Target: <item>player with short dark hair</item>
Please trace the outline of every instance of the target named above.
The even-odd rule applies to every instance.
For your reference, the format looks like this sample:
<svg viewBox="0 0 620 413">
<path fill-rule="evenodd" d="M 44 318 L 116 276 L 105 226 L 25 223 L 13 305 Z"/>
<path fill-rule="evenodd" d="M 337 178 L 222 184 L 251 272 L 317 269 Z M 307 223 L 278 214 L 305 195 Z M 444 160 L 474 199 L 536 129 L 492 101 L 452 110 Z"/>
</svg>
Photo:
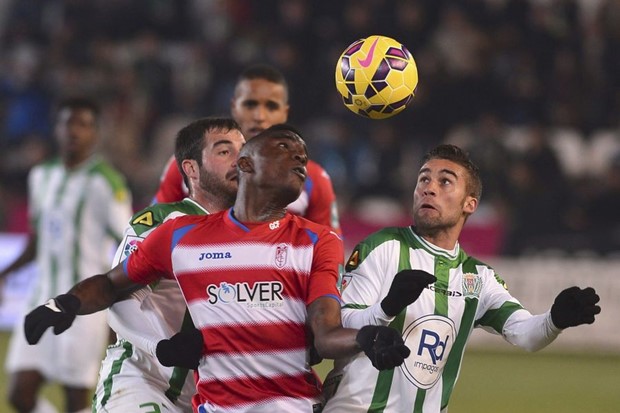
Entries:
<svg viewBox="0 0 620 413">
<path fill-rule="evenodd" d="M 342 262 L 343 246 L 340 237 L 327 227 L 288 213 L 285 206 L 298 197 L 306 178 L 307 151 L 304 141 L 292 131 L 268 129 L 249 141 L 243 148 L 237 161 L 239 188 L 234 206 L 226 211 L 206 216 L 182 216 L 164 223 L 154 230 L 123 263 L 105 274 L 96 275 L 76 285 L 66 294 L 56 297 L 51 303 L 70 303 L 70 311 L 54 312 L 48 304 L 38 307 L 27 316 L 25 328 L 29 341 L 34 344 L 48 327 L 53 326 L 56 333 L 60 333 L 70 326 L 76 315 L 96 312 L 109 306 L 126 292 L 161 279 L 177 279 L 193 321 L 205 343 L 197 349 L 187 340 L 176 335 L 158 345 L 157 356 L 164 365 L 197 365 L 197 394 L 194 400 L 194 409 L 201 411 L 241 412 L 312 411 L 319 406 L 320 383 L 308 363 L 310 345 L 314 344 L 319 355 L 325 358 L 347 357 L 363 351 L 377 369 L 386 370 L 401 364 L 410 353 L 396 330 L 383 326 L 364 326 L 359 329 L 342 328 L 337 283 Z"/>
<path fill-rule="evenodd" d="M 231 115 L 239 124 L 246 140 L 250 140 L 259 133 L 276 124 L 287 122 L 289 110 L 288 97 L 289 91 L 287 82 L 282 73 L 270 65 L 258 64 L 247 67 L 238 78 L 231 101 Z M 309 160 L 307 166 L 308 174 L 301 195 L 288 206 L 289 211 L 317 223 L 330 226 L 337 233 L 341 233 L 335 195 L 330 178 L 326 171 L 316 162 Z M 167 164 L 161 178 L 160 185 L 155 197 L 155 202 L 173 202 L 183 199 L 187 192 L 187 188 L 183 183 L 179 170 L 172 158 Z"/>
<path fill-rule="evenodd" d="M 182 294 L 175 280 L 163 279 L 133 293 L 129 298 L 116 303 L 109 309 L 109 324 L 119 337 L 117 343 L 109 347 L 100 372 L 99 381 L 93 401 L 93 412 L 120 413 L 140 411 L 140 406 L 149 406 L 154 410 L 179 413 L 192 411 L 191 400 L 196 391 L 196 386 L 188 368 L 161 366 L 156 357 L 159 343 L 180 331 L 185 332 L 179 336 L 202 345 L 202 339 L 197 338 Z M 237 183 L 236 159 L 245 141 L 237 123 L 229 118 L 209 117 L 194 121 L 180 130 L 175 141 L 175 156 L 190 192 L 189 197 L 179 202 L 156 204 L 136 213 L 131 219 L 123 240 L 117 252 L 115 263 L 120 263 L 143 242 L 150 233 L 162 223 L 183 215 L 202 215 L 219 212 L 232 206 L 236 197 Z"/>
<path fill-rule="evenodd" d="M 123 177 L 105 161 L 96 155 L 96 146 L 99 139 L 98 126 L 99 107 L 94 101 L 80 97 L 61 100 L 56 108 L 54 134 L 59 148 L 59 157 L 34 167 L 29 175 L 29 210 L 31 230 L 27 246 L 16 260 L 0 273 L 0 279 L 36 258 L 38 277 L 28 299 L 29 303 L 41 302 L 66 290 L 80 280 L 80 275 L 109 270 L 111 255 L 121 239 L 125 225 L 132 213 L 131 198 Z M 38 396 L 44 382 L 59 382 L 64 391 L 66 412 L 90 412 L 89 393 L 95 384 L 102 354 L 106 345 L 109 332 L 104 312 L 80 319 L 66 337 L 56 337 L 48 333 L 42 337 L 40 347 L 29 346 L 25 339 L 22 321 L 16 324 L 6 359 L 6 368 L 10 374 L 9 401 L 17 412 L 52 412 L 56 409 L 44 398 Z"/>
<path fill-rule="evenodd" d="M 366 324 L 389 325 L 399 330 L 413 354 L 391 375 L 375 371 L 364 358 L 356 356 L 335 362 L 336 366 L 325 381 L 325 396 L 328 400 L 323 413 L 380 411 L 388 413 L 446 411 L 459 371 L 466 343 L 475 326 L 503 336 L 511 344 L 533 351 L 543 348 L 552 342 L 565 328 L 593 322 L 600 311 L 598 294 L 591 288 L 570 287 L 560 292 L 548 313 L 533 316 L 509 293 L 504 283 L 491 267 L 467 254 L 459 247 L 458 238 L 466 220 L 477 208 L 482 188 L 476 167 L 462 150 L 452 145 L 439 145 L 424 157 L 413 196 L 413 226 L 401 228 L 386 228 L 369 236 L 355 247 L 346 265 L 342 295 L 344 305 L 342 310 L 343 326 L 353 328 Z"/>
</svg>

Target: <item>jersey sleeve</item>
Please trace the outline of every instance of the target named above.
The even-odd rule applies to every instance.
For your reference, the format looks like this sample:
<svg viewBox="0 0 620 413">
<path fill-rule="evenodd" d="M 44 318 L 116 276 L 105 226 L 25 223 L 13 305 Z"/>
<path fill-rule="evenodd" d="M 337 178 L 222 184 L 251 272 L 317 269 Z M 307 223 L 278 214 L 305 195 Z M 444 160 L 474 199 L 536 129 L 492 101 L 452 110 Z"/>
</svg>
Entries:
<svg viewBox="0 0 620 413">
<path fill-rule="evenodd" d="M 187 196 L 188 192 L 187 188 L 184 183 L 181 172 L 179 170 L 175 159 L 173 155 L 166 165 L 160 179 L 160 183 L 158 189 L 154 198 L 153 203 L 167 203 L 180 201 Z"/>
<path fill-rule="evenodd" d="M 135 251 L 132 252 L 123 263 L 123 267 L 130 280 L 136 283 L 144 284 L 148 284 L 162 278 L 174 279 L 174 275 L 172 269 L 171 252 L 171 248 L 175 224 L 174 219 L 161 225 L 152 231 L 146 239 L 137 245 Z"/>
<path fill-rule="evenodd" d="M 476 316 L 475 326 L 497 334 L 502 334 L 503 328 L 507 320 L 515 311 L 523 309 L 519 301 L 510 294 L 504 281 L 490 268 L 487 267 L 480 270 L 480 273 L 484 273 L 484 280 L 480 302 Z"/>
<path fill-rule="evenodd" d="M 324 296 L 332 296 L 340 301 L 340 294 L 337 287 L 339 276 L 343 266 L 343 242 L 335 233 L 326 231 L 317 241 L 315 245 L 309 287 L 306 304 L 308 305 L 318 298 Z"/>
<path fill-rule="evenodd" d="M 316 223 L 328 226 L 339 235 L 341 235 L 341 231 L 335 194 L 330 177 L 324 169 L 315 163 L 314 165 L 313 182 L 312 188 L 309 194 L 308 208 L 304 217 Z"/>
<path fill-rule="evenodd" d="M 390 248 L 385 242 L 377 246 L 367 238 L 355 247 L 346 263 L 345 271 L 342 284 L 342 296 L 343 300 L 342 317 L 343 326 L 351 328 L 360 328 L 365 325 L 388 325 L 394 317 L 390 317 L 384 313 L 380 305 L 380 301 L 386 294 L 398 269 L 399 257 L 394 255 L 398 253 L 399 248 Z"/>
</svg>

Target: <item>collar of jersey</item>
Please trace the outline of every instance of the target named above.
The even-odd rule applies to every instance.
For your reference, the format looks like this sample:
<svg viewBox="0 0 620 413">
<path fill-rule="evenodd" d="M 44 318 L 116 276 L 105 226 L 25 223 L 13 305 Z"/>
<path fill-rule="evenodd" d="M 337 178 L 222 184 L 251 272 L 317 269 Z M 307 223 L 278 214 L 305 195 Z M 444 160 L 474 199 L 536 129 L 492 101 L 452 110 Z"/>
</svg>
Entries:
<svg viewBox="0 0 620 413">
<path fill-rule="evenodd" d="M 197 202 L 194 200 L 188 197 L 185 198 L 181 201 L 184 202 L 191 203 L 194 205 L 198 208 L 205 212 L 205 214 L 209 215 L 210 213 L 209 211 Z"/>
<path fill-rule="evenodd" d="M 237 220 L 234 215 L 234 210 L 232 206 L 227 212 L 224 220 L 227 226 L 235 232 L 242 234 L 246 234 L 251 233 L 258 234 L 271 231 L 270 224 L 276 221 L 265 222 L 263 223 L 252 224 L 251 228 Z M 291 214 L 287 212 L 284 217 L 277 221 L 279 221 L 278 229 L 284 227 L 286 223 L 290 218 Z"/>
<path fill-rule="evenodd" d="M 446 258 L 450 260 L 454 260 L 458 258 L 460 250 L 460 245 L 457 240 L 454 250 L 447 250 L 437 246 L 427 241 L 416 233 L 410 225 L 409 230 L 412 235 L 423 248 L 433 255 L 437 256 L 441 256 Z"/>
</svg>

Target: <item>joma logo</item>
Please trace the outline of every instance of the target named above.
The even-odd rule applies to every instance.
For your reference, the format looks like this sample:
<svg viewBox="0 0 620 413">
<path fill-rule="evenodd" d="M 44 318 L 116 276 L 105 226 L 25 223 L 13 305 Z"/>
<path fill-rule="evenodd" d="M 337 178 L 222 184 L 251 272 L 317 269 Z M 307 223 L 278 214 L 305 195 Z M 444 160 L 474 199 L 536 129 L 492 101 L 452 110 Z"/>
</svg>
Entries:
<svg viewBox="0 0 620 413">
<path fill-rule="evenodd" d="M 230 252 L 204 252 L 206 253 L 201 253 L 199 259 L 201 261 L 207 259 L 207 260 L 214 259 L 228 259 L 232 258 L 232 256 Z"/>
</svg>

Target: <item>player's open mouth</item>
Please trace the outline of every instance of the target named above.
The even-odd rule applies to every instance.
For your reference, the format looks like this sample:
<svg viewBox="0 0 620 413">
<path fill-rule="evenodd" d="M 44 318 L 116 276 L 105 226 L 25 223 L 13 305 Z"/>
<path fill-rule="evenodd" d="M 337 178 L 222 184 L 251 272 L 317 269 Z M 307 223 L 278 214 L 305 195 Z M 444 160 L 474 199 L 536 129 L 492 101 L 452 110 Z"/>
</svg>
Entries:
<svg viewBox="0 0 620 413">
<path fill-rule="evenodd" d="M 231 173 L 233 174 L 228 174 L 226 177 L 227 180 L 236 182 L 238 181 L 238 177 L 237 173 Z"/>
<path fill-rule="evenodd" d="M 297 174 L 299 176 L 304 180 L 306 179 L 306 173 L 307 175 L 306 168 L 304 167 L 295 167 L 297 168 L 293 168 L 293 172 Z"/>
<path fill-rule="evenodd" d="M 420 206 L 420 209 L 431 209 L 435 210 L 436 209 L 433 205 L 426 203 L 425 203 Z"/>
</svg>

